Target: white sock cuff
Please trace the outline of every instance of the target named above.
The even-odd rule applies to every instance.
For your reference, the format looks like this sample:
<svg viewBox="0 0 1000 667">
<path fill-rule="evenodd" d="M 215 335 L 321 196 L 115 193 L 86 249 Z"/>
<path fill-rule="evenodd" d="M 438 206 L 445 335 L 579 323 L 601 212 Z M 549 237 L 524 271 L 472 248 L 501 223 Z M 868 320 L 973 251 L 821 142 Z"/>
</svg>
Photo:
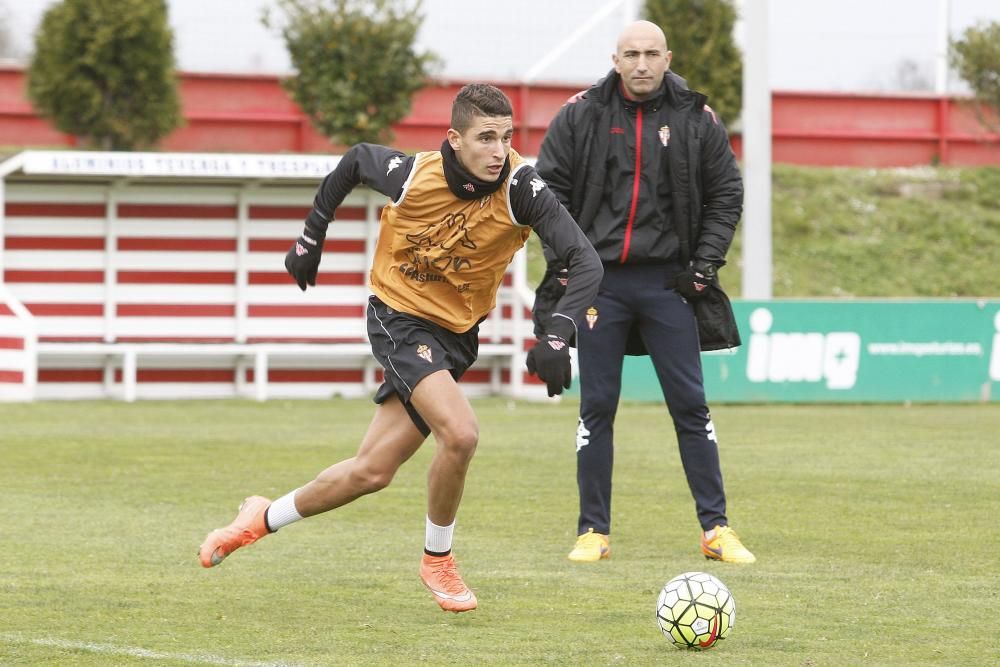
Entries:
<svg viewBox="0 0 1000 667">
<path fill-rule="evenodd" d="M 303 518 L 296 509 L 294 498 L 298 488 L 273 501 L 267 511 L 266 519 L 267 519 L 268 528 L 273 532 L 285 526 Z"/>
<path fill-rule="evenodd" d="M 425 540 L 425 549 L 430 552 L 437 553 L 445 553 L 450 551 L 452 547 L 452 542 L 455 525 L 454 520 L 449 526 L 439 526 L 433 523 L 429 518 L 426 519 Z"/>
</svg>

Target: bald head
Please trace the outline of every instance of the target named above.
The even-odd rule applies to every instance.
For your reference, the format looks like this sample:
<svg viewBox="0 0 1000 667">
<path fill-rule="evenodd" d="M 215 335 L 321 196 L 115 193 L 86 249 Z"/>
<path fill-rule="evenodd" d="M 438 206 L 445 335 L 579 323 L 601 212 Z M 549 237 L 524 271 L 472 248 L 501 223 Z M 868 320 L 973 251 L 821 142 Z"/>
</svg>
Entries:
<svg viewBox="0 0 1000 667">
<path fill-rule="evenodd" d="M 636 39 L 652 41 L 657 41 L 665 54 L 667 50 L 667 44 L 665 35 L 659 26 L 649 21 L 641 20 L 628 24 L 620 34 L 617 43 L 617 52 L 621 54 L 623 43 Z"/>
<path fill-rule="evenodd" d="M 637 21 L 625 27 L 619 37 L 616 51 L 612 58 L 616 71 L 621 77 L 625 91 L 629 97 L 639 100 L 647 99 L 659 91 L 664 76 L 669 66 L 672 55 L 667 49 L 666 38 L 661 28 L 650 21 Z"/>
</svg>

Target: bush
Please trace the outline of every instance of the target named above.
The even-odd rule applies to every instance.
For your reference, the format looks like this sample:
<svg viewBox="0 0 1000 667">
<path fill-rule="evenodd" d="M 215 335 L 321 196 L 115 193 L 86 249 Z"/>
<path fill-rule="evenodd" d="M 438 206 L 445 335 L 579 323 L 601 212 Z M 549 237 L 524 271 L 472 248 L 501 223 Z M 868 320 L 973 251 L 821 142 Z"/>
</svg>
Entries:
<svg viewBox="0 0 1000 667">
<path fill-rule="evenodd" d="M 1000 112 L 1000 22 L 982 23 L 965 31 L 962 38 L 951 43 L 951 55 L 952 65 L 973 90 L 977 101 L 992 108 L 994 112 Z M 1000 125 L 994 122 L 985 122 L 986 114 L 980 113 L 980 118 L 988 128 L 994 131 L 1000 131 Z"/>
<path fill-rule="evenodd" d="M 431 68 L 438 60 L 432 53 L 417 54 L 413 46 L 422 20 L 419 1 L 409 10 L 400 2 L 389 0 L 277 0 L 286 20 L 281 31 L 297 74 L 283 82 L 293 99 L 309 117 L 318 131 L 332 140 L 348 146 L 361 142 L 389 143 L 392 139 L 391 126 L 409 114 L 412 95 L 425 86 Z M 264 24 L 271 27 L 276 23 L 270 14 L 264 13 Z"/>
<path fill-rule="evenodd" d="M 38 112 L 51 120 L 59 130 L 77 136 L 84 145 L 103 149 L 126 150 L 153 145 L 182 123 L 174 65 L 172 32 L 167 23 L 166 3 L 162 0 L 64 0 L 46 10 L 35 38 L 35 49 L 27 74 L 28 95 Z"/>
</svg>

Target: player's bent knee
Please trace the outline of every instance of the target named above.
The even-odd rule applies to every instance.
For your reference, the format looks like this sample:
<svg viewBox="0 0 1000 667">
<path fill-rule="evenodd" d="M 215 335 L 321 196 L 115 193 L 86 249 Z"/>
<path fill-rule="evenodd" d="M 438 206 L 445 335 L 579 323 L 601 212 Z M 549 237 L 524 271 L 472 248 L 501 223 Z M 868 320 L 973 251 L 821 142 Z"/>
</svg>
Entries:
<svg viewBox="0 0 1000 667">
<path fill-rule="evenodd" d="M 474 424 L 470 424 L 448 429 L 442 432 L 440 435 L 439 441 L 442 446 L 456 455 L 467 457 L 471 457 L 474 453 L 477 447 L 479 435 L 478 427 Z"/>
</svg>

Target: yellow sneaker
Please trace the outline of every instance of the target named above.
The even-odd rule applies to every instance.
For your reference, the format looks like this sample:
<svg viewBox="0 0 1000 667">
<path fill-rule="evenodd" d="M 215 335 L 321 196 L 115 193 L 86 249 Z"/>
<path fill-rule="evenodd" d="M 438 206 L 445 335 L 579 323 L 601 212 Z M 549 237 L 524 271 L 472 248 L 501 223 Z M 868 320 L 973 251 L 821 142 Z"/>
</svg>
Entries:
<svg viewBox="0 0 1000 667">
<path fill-rule="evenodd" d="M 701 542 L 701 550 L 707 559 L 719 560 L 725 562 L 744 564 L 754 563 L 756 558 L 742 543 L 736 533 L 730 527 L 718 525 L 711 530 L 702 533 Z"/>
<path fill-rule="evenodd" d="M 477 600 L 473 592 L 465 585 L 452 555 L 442 556 L 432 556 L 423 554 L 420 570 L 420 576 L 423 583 L 432 593 L 436 601 L 443 610 L 455 612 L 462 612 L 477 609 Z"/>
<path fill-rule="evenodd" d="M 238 548 L 250 545 L 269 533 L 265 520 L 265 513 L 272 501 L 261 496 L 252 496 L 245 499 L 240 506 L 238 515 L 228 526 L 211 531 L 206 537 L 199 550 L 199 558 L 203 567 L 208 568 L 218 565 L 229 555 Z"/>
<path fill-rule="evenodd" d="M 587 532 L 579 536 L 573 549 L 568 556 L 571 561 L 578 562 L 596 562 L 602 559 L 606 559 L 610 557 L 609 536 L 594 532 L 593 528 L 589 528 Z"/>
</svg>

